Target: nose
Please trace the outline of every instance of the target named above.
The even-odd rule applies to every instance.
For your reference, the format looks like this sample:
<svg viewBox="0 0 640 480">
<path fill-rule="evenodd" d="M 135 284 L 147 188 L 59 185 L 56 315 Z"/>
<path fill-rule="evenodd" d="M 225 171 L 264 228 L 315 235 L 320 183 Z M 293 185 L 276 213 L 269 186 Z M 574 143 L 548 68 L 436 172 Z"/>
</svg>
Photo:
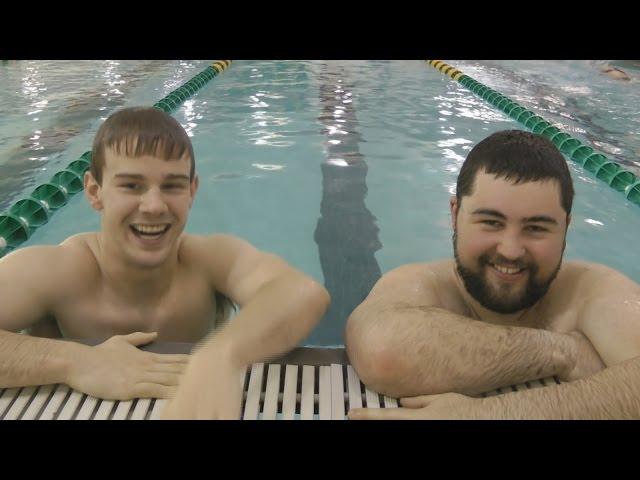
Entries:
<svg viewBox="0 0 640 480">
<path fill-rule="evenodd" d="M 515 261 L 521 258 L 525 255 L 525 248 L 518 234 L 505 232 L 498 244 L 496 252 L 508 260 Z"/>
<path fill-rule="evenodd" d="M 140 205 L 140 212 L 152 215 L 157 215 L 165 213 L 167 210 L 167 205 L 163 198 L 162 194 L 159 190 L 154 188 L 150 188 L 141 196 Z"/>
</svg>

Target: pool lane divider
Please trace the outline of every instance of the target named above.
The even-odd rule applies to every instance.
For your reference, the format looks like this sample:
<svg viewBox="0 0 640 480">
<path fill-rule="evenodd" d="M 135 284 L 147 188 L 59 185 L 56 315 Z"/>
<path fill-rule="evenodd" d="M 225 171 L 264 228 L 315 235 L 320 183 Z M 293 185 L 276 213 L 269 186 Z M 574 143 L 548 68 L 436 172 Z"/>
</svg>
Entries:
<svg viewBox="0 0 640 480">
<path fill-rule="evenodd" d="M 598 152 L 567 133 L 562 131 L 534 112 L 523 107 L 516 102 L 470 77 L 454 67 L 440 60 L 424 60 L 428 64 L 462 85 L 534 133 L 539 134 L 549 139 L 566 157 L 580 165 L 594 176 L 625 196 L 631 202 L 640 206 L 640 178 L 603 154 Z"/>
<path fill-rule="evenodd" d="M 91 151 L 87 151 L 56 174 L 47 182 L 36 187 L 27 197 L 17 201 L 5 212 L 0 215 L 0 258 L 30 238 L 34 231 L 49 221 L 54 212 L 66 204 L 72 196 L 83 190 L 83 178 L 91 163 Z M 218 75 L 230 67 L 231 60 L 221 60 L 213 63 L 152 106 L 170 114 L 176 110 L 182 103 L 191 97 Z"/>
</svg>

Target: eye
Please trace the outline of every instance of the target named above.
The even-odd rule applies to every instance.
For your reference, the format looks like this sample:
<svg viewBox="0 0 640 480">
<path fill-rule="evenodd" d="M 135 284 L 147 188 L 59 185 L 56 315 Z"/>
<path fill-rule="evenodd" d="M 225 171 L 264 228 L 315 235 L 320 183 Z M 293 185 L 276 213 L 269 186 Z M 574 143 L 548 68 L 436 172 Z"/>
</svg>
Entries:
<svg viewBox="0 0 640 480">
<path fill-rule="evenodd" d="M 137 190 L 139 186 L 139 184 L 133 183 L 123 183 L 125 184 L 121 184 L 120 187 L 129 190 Z"/>
<path fill-rule="evenodd" d="M 167 184 L 163 185 L 163 189 L 171 191 L 180 191 L 186 189 L 185 185 L 178 183 L 170 183 L 172 184 Z"/>
<path fill-rule="evenodd" d="M 526 229 L 532 232 L 538 233 L 542 232 L 546 232 L 549 231 L 545 228 L 540 226 L 534 225 L 529 225 L 531 226 L 527 226 Z"/>
<path fill-rule="evenodd" d="M 493 220 L 482 220 L 481 223 L 490 227 L 497 227 L 501 226 L 501 223 L 499 221 Z"/>
</svg>

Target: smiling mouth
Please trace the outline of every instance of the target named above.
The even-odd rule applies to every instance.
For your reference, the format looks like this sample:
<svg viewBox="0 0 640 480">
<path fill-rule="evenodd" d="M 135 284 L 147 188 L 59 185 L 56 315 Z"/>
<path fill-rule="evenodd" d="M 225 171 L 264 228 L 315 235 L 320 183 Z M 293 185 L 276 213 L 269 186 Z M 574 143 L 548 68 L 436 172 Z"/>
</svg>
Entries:
<svg viewBox="0 0 640 480">
<path fill-rule="evenodd" d="M 143 239 L 152 240 L 158 239 L 161 237 L 170 229 L 171 225 L 169 224 L 150 225 L 140 224 L 134 224 L 130 226 L 131 231 L 139 238 Z"/>
<path fill-rule="evenodd" d="M 488 265 L 490 266 L 498 272 L 504 275 L 514 275 L 514 276 L 526 270 L 525 268 L 510 267 L 489 263 Z"/>
</svg>

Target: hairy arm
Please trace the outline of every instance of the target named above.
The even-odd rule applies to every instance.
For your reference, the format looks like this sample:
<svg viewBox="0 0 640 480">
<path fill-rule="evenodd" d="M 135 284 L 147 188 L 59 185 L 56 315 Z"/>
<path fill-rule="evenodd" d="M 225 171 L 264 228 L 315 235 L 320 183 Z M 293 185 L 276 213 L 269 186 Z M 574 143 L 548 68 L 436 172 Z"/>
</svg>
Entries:
<svg viewBox="0 0 640 480">
<path fill-rule="evenodd" d="M 453 393 L 407 398 L 400 401 L 405 408 L 384 411 L 380 410 L 362 409 L 352 412 L 351 418 L 362 419 L 618 419 L 640 419 L 640 286 L 623 275 L 606 267 L 593 265 L 578 286 L 585 299 L 579 313 L 578 330 L 572 333 L 572 338 L 584 338 L 573 356 L 573 370 L 589 371 L 581 363 L 591 363 L 594 353 L 601 365 L 606 367 L 569 383 L 479 399 L 474 399 Z"/>
<path fill-rule="evenodd" d="M 360 420 L 464 419 L 469 420 L 527 420 L 531 419 L 544 420 L 557 420 L 640 419 L 640 357 L 636 357 L 607 368 L 589 377 L 568 383 L 484 398 L 473 398 L 455 393 L 428 395 L 401 399 L 402 408 L 392 409 L 354 409 L 349 412 L 349 419 Z"/>
<path fill-rule="evenodd" d="M 530 328 L 492 325 L 450 312 L 440 307 L 434 283 L 424 266 L 411 265 L 399 268 L 385 275 L 374 288 L 368 298 L 356 309 L 348 320 L 346 342 L 349 358 L 365 383 L 381 393 L 397 397 L 453 392 L 473 395 L 503 386 L 558 374 L 564 375 L 573 368 L 577 351 L 575 339 L 568 335 Z"/>
<path fill-rule="evenodd" d="M 0 387 L 11 387 L 60 383 L 65 383 L 67 379 L 70 365 L 75 355 L 74 351 L 83 347 L 75 343 L 35 337 L 0 330 Z"/>
<path fill-rule="evenodd" d="M 478 404 L 471 407 L 468 418 L 487 419 L 640 419 L 640 357 L 636 357 L 605 369 L 589 377 L 569 383 L 475 400 Z"/>
<path fill-rule="evenodd" d="M 623 275 L 606 267 L 594 265 L 587 275 L 581 286 L 587 298 L 580 312 L 578 329 L 595 348 L 607 368 L 589 377 L 565 384 L 482 400 L 479 412 L 489 418 L 589 419 L 640 419 L 640 286 Z"/>
</svg>

